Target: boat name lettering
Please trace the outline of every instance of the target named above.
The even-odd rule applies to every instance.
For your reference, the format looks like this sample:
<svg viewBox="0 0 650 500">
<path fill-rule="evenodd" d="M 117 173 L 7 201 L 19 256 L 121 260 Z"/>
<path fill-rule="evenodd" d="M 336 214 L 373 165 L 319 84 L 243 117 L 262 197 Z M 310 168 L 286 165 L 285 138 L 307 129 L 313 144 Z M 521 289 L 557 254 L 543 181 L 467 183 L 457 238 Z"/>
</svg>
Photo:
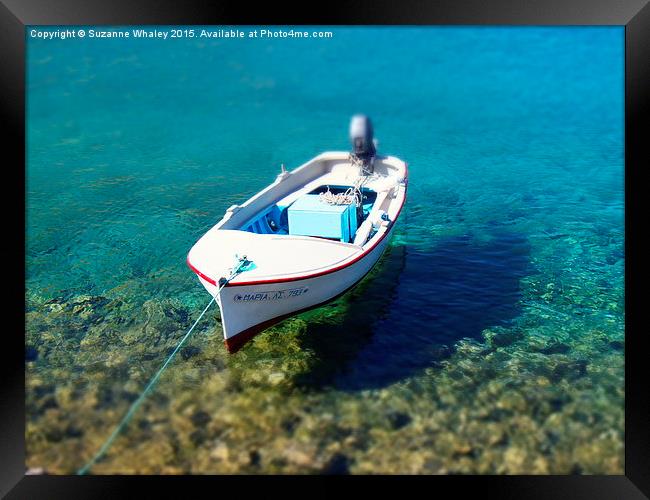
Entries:
<svg viewBox="0 0 650 500">
<path fill-rule="evenodd" d="M 292 298 L 302 295 L 308 292 L 308 287 L 299 287 L 301 288 L 287 289 L 283 290 L 265 291 L 253 293 L 239 293 L 234 296 L 234 302 L 257 302 L 281 300 Z"/>
</svg>

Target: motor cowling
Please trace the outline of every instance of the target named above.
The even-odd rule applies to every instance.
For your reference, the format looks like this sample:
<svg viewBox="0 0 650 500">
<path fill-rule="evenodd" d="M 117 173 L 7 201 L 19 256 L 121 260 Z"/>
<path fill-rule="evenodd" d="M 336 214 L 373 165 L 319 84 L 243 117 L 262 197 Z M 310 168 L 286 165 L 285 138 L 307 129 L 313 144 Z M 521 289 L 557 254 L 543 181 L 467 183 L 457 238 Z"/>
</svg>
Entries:
<svg viewBox="0 0 650 500">
<path fill-rule="evenodd" d="M 352 154 L 366 164 L 370 163 L 376 154 L 376 150 L 373 135 L 373 128 L 370 119 L 364 115 L 356 115 L 352 117 L 350 124 L 350 139 L 352 146 Z"/>
</svg>

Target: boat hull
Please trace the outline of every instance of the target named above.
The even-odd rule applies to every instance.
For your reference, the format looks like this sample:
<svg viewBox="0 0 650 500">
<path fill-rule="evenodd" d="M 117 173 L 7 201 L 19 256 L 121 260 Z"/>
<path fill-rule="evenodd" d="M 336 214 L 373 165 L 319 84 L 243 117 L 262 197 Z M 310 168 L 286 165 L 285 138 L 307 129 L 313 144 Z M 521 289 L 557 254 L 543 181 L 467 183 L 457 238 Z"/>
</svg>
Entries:
<svg viewBox="0 0 650 500">
<path fill-rule="evenodd" d="M 257 284 L 245 284 L 229 283 L 219 291 L 219 287 L 199 276 L 200 281 L 206 289 L 215 299 L 220 308 L 225 345 L 229 352 L 234 353 L 255 336 L 274 324 L 295 315 L 320 306 L 336 298 L 352 288 L 372 269 L 386 249 L 394 228 L 393 223 L 381 241 L 357 260 L 344 267 L 317 276 L 270 281 Z"/>
</svg>

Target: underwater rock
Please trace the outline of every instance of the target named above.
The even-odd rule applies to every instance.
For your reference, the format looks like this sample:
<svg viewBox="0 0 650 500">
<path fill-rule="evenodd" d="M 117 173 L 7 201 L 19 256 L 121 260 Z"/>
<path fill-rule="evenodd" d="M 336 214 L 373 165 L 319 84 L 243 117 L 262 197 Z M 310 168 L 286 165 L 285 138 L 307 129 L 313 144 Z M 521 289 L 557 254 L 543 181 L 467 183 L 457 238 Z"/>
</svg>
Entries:
<svg viewBox="0 0 650 500">
<path fill-rule="evenodd" d="M 138 342 L 141 338 L 141 331 L 135 328 L 132 328 L 120 333 L 120 337 L 121 341 L 128 346 L 130 346 Z M 152 353 L 154 358 L 157 355 Z M 146 360 L 148 355 L 144 356 Z"/>
<path fill-rule="evenodd" d="M 83 436 L 84 431 L 73 425 L 71 424 L 66 427 L 65 432 L 65 436 L 71 438 L 77 438 Z"/>
<path fill-rule="evenodd" d="M 66 309 L 67 304 L 65 299 L 61 297 L 57 297 L 46 301 L 43 305 L 43 311 L 50 313 L 58 313 Z"/>
<path fill-rule="evenodd" d="M 189 326 L 190 322 L 190 318 L 188 312 L 183 308 L 179 308 L 172 306 L 168 306 L 170 307 L 165 308 L 164 311 L 165 316 L 169 318 L 183 326 Z"/>
<path fill-rule="evenodd" d="M 387 415 L 388 420 L 392 429 L 397 430 L 402 428 L 408 425 L 412 421 L 411 417 L 407 414 L 403 412 L 394 411 L 390 411 Z"/>
<path fill-rule="evenodd" d="M 589 415 L 584 412 L 580 411 L 576 411 L 572 413 L 571 417 L 575 420 L 583 424 L 590 425 L 593 423 L 593 419 Z"/>
<path fill-rule="evenodd" d="M 54 396 L 50 397 L 48 397 L 42 404 L 40 407 L 39 413 L 43 414 L 46 410 L 51 409 L 59 408 L 59 406 Z"/>
<path fill-rule="evenodd" d="M 48 429 L 45 433 L 45 435 L 46 439 L 50 442 L 59 442 L 64 438 L 64 434 L 60 429 L 56 428 L 51 428 L 53 429 Z"/>
<path fill-rule="evenodd" d="M 509 439 L 508 435 L 504 432 L 499 432 L 497 433 L 492 433 L 488 439 L 488 444 L 495 447 L 508 445 Z"/>
<path fill-rule="evenodd" d="M 275 457 L 270 460 L 270 465 L 276 468 L 283 469 L 288 465 L 288 461 L 285 458 L 281 457 Z"/>
<path fill-rule="evenodd" d="M 523 335 L 521 331 L 517 329 L 493 328 L 495 329 L 488 330 L 484 332 L 484 337 L 491 347 L 505 347 L 521 339 Z"/>
<path fill-rule="evenodd" d="M 296 445 L 292 445 L 285 448 L 283 452 L 284 456 L 288 461 L 290 463 L 302 467 L 311 467 L 315 463 L 314 454 L 316 450 L 310 450 L 298 448 Z"/>
<path fill-rule="evenodd" d="M 352 434 L 346 437 L 343 441 L 343 445 L 346 447 L 361 451 L 365 451 L 370 447 L 371 442 L 367 428 L 357 428 Z"/>
<path fill-rule="evenodd" d="M 102 307 L 111 301 L 108 298 L 101 296 L 80 295 L 70 299 L 69 304 L 74 307 L 81 307 L 90 308 L 94 309 Z"/>
<path fill-rule="evenodd" d="M 492 408 L 486 415 L 481 417 L 481 420 L 497 422 L 503 421 L 505 419 L 511 416 L 512 414 L 511 412 L 503 408 Z"/>
<path fill-rule="evenodd" d="M 350 473 L 349 468 L 349 461 L 348 457 L 344 454 L 340 453 L 335 453 L 327 462 L 324 466 L 321 472 L 325 475 L 345 475 Z"/>
<path fill-rule="evenodd" d="M 548 355 L 553 354 L 565 354 L 570 351 L 570 347 L 563 343 L 555 342 L 550 344 L 539 350 L 540 353 Z"/>
<path fill-rule="evenodd" d="M 624 349 L 625 345 L 624 341 L 618 340 L 613 340 L 609 342 L 609 346 L 613 349 L 621 351 L 625 350 Z"/>
<path fill-rule="evenodd" d="M 526 461 L 527 455 L 527 451 L 520 447 L 514 447 L 514 446 L 507 449 L 503 456 L 503 465 L 505 468 L 505 472 L 509 474 L 521 474 L 523 470 L 525 470 L 524 466 Z"/>
<path fill-rule="evenodd" d="M 302 420 L 300 416 L 296 415 L 292 415 L 282 420 L 280 424 L 281 427 L 287 434 L 292 435 L 294 431 L 297 426 Z"/>
<path fill-rule="evenodd" d="M 569 473 L 569 474 L 574 475 L 580 475 L 583 473 L 583 469 L 582 468 L 579 464 L 573 464 L 573 465 Z"/>
<path fill-rule="evenodd" d="M 337 443 L 343 441 L 348 437 L 354 433 L 353 429 L 346 426 L 336 425 L 330 425 L 325 432 L 325 435 L 329 437 L 331 441 Z"/>
<path fill-rule="evenodd" d="M 439 363 L 451 357 L 453 350 L 447 345 L 441 345 L 431 349 L 431 353 L 432 359 L 434 363 Z"/>
<path fill-rule="evenodd" d="M 475 457 L 477 454 L 476 450 L 468 443 L 464 442 L 454 444 L 453 450 L 453 454 L 454 458 L 458 458 L 464 456 Z"/>
<path fill-rule="evenodd" d="M 31 362 L 35 361 L 38 357 L 38 350 L 35 348 L 31 346 L 26 346 L 25 349 L 25 361 L 27 362 Z"/>
<path fill-rule="evenodd" d="M 527 402 L 525 397 L 522 393 L 511 390 L 503 392 L 503 393 L 497 402 L 497 407 L 504 410 L 509 411 L 515 414 L 522 413 L 526 411 L 527 407 Z"/>
<path fill-rule="evenodd" d="M 250 466 L 257 467 L 259 466 L 261 461 L 261 457 L 260 453 L 256 450 L 250 450 L 248 456 L 248 461 Z"/>
<path fill-rule="evenodd" d="M 34 387 L 33 391 L 36 398 L 39 399 L 49 394 L 53 394 L 55 391 L 55 386 L 53 385 L 39 385 L 35 387 Z"/>
<path fill-rule="evenodd" d="M 482 354 L 486 350 L 484 345 L 472 339 L 464 338 L 466 339 L 462 339 L 455 344 L 455 349 L 457 353 L 470 357 Z"/>
<path fill-rule="evenodd" d="M 557 433 L 559 432 L 551 431 L 546 431 L 545 435 L 546 439 L 544 444 L 547 448 L 549 452 L 558 442 L 560 442 L 561 438 L 560 434 Z"/>
<path fill-rule="evenodd" d="M 210 453 L 210 457 L 216 460 L 225 462 L 229 459 L 230 453 L 229 448 L 225 442 L 219 442 L 215 447 Z"/>
<path fill-rule="evenodd" d="M 558 382 L 563 378 L 570 381 L 574 381 L 586 375 L 588 363 L 586 360 L 575 360 L 577 361 L 563 362 L 559 363 L 554 369 L 551 375 L 551 380 L 554 382 Z"/>
<path fill-rule="evenodd" d="M 101 319 L 102 313 L 101 309 L 111 301 L 105 297 L 97 296 L 80 295 L 70 300 L 66 308 L 70 310 L 72 314 L 80 318 L 89 322 L 97 322 Z"/>
<path fill-rule="evenodd" d="M 570 398 L 566 397 L 555 397 L 549 400 L 549 405 L 552 412 L 558 412 L 562 410 L 566 403 L 570 401 Z"/>
<path fill-rule="evenodd" d="M 144 341 L 157 343 L 161 338 L 165 340 L 176 332 L 183 329 L 185 325 L 180 324 L 176 321 L 168 316 L 164 311 L 170 306 L 163 302 L 151 299 L 144 302 L 142 306 L 142 310 L 146 318 L 146 322 L 142 328 L 143 339 Z"/>
<path fill-rule="evenodd" d="M 195 427 L 201 427 L 206 425 L 211 420 L 211 416 L 206 412 L 201 410 L 197 410 L 199 411 L 194 412 L 190 418 L 192 422 Z"/>
<path fill-rule="evenodd" d="M 134 402 L 139 396 L 137 393 L 126 390 L 122 390 L 120 393 L 120 397 L 130 403 Z"/>
<path fill-rule="evenodd" d="M 102 409 L 107 408 L 112 406 L 113 402 L 113 391 L 109 388 L 105 387 L 101 387 L 97 390 L 96 397 L 96 402 L 94 406 L 95 409 Z"/>
<path fill-rule="evenodd" d="M 188 347 L 184 347 L 181 351 L 181 355 L 184 360 L 187 360 L 201 353 L 201 349 L 195 346 L 186 346 Z"/>
<path fill-rule="evenodd" d="M 139 429 L 144 430 L 149 430 L 151 427 L 151 423 L 148 419 L 144 418 L 143 418 L 139 420 L 137 425 Z"/>
<path fill-rule="evenodd" d="M 210 359 L 210 360 L 212 368 L 216 371 L 220 371 L 225 369 L 226 368 L 226 364 L 224 360 L 220 358 L 216 357 L 214 357 Z"/>
<path fill-rule="evenodd" d="M 193 445 L 198 447 L 199 446 L 204 443 L 207 437 L 207 434 L 204 429 L 197 429 L 190 434 L 189 438 Z"/>
</svg>

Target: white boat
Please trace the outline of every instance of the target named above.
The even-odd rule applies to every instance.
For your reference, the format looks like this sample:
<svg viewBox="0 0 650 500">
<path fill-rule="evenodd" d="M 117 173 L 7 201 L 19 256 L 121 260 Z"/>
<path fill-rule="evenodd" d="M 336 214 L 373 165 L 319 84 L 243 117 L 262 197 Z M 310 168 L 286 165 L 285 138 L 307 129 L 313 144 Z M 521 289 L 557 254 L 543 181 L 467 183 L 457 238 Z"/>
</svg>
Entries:
<svg viewBox="0 0 650 500">
<path fill-rule="evenodd" d="M 329 302 L 355 286 L 373 267 L 384 251 L 406 200 L 408 165 L 397 157 L 376 155 L 371 122 L 364 116 L 358 115 L 352 118 L 350 130 L 353 152 L 324 152 L 291 172 L 283 169 L 274 182 L 242 204 L 231 206 L 220 221 L 196 242 L 188 253 L 187 263 L 220 307 L 225 344 L 229 352 L 234 352 L 257 334 L 281 320 Z"/>
</svg>

